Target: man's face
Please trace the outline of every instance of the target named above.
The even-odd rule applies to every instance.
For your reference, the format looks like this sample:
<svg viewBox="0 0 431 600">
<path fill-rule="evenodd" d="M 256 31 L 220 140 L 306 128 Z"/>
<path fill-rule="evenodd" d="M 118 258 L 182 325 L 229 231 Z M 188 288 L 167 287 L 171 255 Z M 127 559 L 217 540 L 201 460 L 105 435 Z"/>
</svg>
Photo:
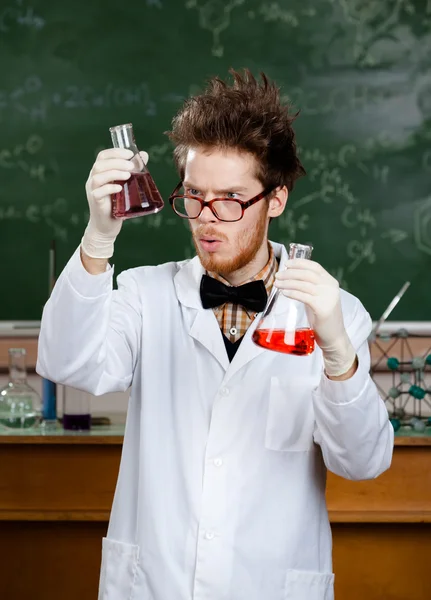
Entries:
<svg viewBox="0 0 431 600">
<path fill-rule="evenodd" d="M 224 222 L 217 219 L 209 207 L 205 207 L 200 216 L 189 221 L 195 247 L 203 267 L 208 271 L 213 271 L 225 276 L 242 269 L 253 260 L 262 244 L 267 241 L 268 215 L 267 199 L 263 199 L 244 211 L 243 219 L 235 222 Z M 256 168 L 255 158 L 248 153 L 234 150 L 206 149 L 195 148 L 188 151 L 185 168 L 184 185 L 185 191 L 192 195 L 198 196 L 207 201 L 217 197 L 235 198 L 245 202 L 263 191 L 263 186 L 255 176 Z"/>
</svg>

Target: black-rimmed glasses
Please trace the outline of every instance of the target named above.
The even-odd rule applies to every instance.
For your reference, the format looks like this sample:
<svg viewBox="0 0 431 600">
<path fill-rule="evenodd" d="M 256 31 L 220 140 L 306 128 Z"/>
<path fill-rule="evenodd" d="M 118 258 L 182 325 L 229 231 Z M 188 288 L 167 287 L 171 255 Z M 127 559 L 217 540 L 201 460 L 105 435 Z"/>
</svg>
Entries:
<svg viewBox="0 0 431 600">
<path fill-rule="evenodd" d="M 214 198 L 208 201 L 204 201 L 200 197 L 187 194 L 178 194 L 183 185 L 181 181 L 170 196 L 169 201 L 176 214 L 183 218 L 191 219 L 195 219 L 199 217 L 205 207 L 208 206 L 216 218 L 221 221 L 228 222 L 239 221 L 243 216 L 246 209 L 264 198 L 272 192 L 273 188 L 268 188 L 249 200 L 244 202 L 237 199 L 223 198 Z"/>
</svg>

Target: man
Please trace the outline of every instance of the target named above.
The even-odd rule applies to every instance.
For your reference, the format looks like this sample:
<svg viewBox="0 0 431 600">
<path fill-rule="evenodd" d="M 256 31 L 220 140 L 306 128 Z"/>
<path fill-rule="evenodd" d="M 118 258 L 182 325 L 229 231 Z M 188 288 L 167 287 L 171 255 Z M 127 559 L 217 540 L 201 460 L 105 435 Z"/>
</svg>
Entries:
<svg viewBox="0 0 431 600">
<path fill-rule="evenodd" d="M 61 275 L 43 312 L 37 370 L 44 377 L 97 394 L 131 389 L 121 465 L 107 537 L 103 541 L 100 599 L 113 600 L 327 600 L 333 599 L 330 527 L 325 502 L 325 468 L 351 480 L 374 478 L 390 466 L 394 437 L 385 406 L 369 376 L 368 338 L 372 321 L 358 299 L 340 289 L 336 281 L 316 261 L 297 259 L 286 264 L 286 248 L 267 239 L 268 222 L 282 213 L 295 181 L 304 171 L 297 156 L 291 115 L 280 102 L 278 90 L 263 74 L 260 83 L 248 72 L 235 73 L 231 86 L 214 77 L 203 94 L 189 100 L 174 119 L 170 136 L 175 145 L 174 157 L 182 180 L 170 200 L 176 212 L 189 221 L 197 256 L 190 260 L 128 270 L 118 277 L 118 291 L 112 291 L 113 269 L 108 265 L 122 223 L 111 218 L 110 195 L 122 188 L 112 182 L 129 178 L 131 151 L 113 148 L 100 153 L 91 171 L 86 187 L 91 216 L 81 243 Z M 272 285 L 278 286 L 287 296 L 303 302 L 319 346 L 304 358 L 266 350 L 254 344 L 251 337 Z"/>
</svg>

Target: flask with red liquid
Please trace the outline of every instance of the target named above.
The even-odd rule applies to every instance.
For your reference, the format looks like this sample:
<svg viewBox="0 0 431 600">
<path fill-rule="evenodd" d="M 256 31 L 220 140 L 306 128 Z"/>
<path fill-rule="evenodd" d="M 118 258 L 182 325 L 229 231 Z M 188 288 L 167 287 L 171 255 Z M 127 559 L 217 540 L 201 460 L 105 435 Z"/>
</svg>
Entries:
<svg viewBox="0 0 431 600">
<path fill-rule="evenodd" d="M 302 356 L 310 355 L 314 350 L 315 343 L 313 329 L 309 327 L 304 304 L 285 296 L 280 289 L 274 287 L 252 337 L 253 341 L 258 345 L 270 350 Z M 313 246 L 293 243 L 289 245 L 289 259 L 298 258 L 310 259 Z"/>
<path fill-rule="evenodd" d="M 156 186 L 154 181 L 140 155 L 135 141 L 132 123 L 110 127 L 111 136 L 114 147 L 119 148 L 124 148 L 132 150 L 135 155 L 130 159 L 136 167 L 128 180 L 116 181 L 115 183 L 122 186 L 122 190 L 116 193 L 111 195 L 112 205 L 112 216 L 116 218 L 127 219 L 155 213 L 159 212 L 164 206 L 163 200 Z"/>
</svg>

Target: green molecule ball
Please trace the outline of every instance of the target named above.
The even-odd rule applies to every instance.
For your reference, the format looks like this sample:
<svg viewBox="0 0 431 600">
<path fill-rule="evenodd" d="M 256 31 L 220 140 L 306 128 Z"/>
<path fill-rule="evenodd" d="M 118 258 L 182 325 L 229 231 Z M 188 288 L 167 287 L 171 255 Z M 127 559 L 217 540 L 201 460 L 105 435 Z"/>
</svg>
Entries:
<svg viewBox="0 0 431 600">
<path fill-rule="evenodd" d="M 399 419 L 395 418 L 391 418 L 390 421 L 394 429 L 394 431 L 398 431 L 400 429 L 401 423 Z"/>
<path fill-rule="evenodd" d="M 389 359 L 388 357 L 387 364 L 388 368 L 392 370 L 397 370 L 399 366 L 399 361 L 398 359 L 394 357 L 390 357 Z"/>
<path fill-rule="evenodd" d="M 426 393 L 424 389 L 419 386 L 413 385 L 412 385 L 409 390 L 409 394 L 413 397 L 417 399 L 421 400 L 424 398 L 425 394 Z"/>
</svg>

